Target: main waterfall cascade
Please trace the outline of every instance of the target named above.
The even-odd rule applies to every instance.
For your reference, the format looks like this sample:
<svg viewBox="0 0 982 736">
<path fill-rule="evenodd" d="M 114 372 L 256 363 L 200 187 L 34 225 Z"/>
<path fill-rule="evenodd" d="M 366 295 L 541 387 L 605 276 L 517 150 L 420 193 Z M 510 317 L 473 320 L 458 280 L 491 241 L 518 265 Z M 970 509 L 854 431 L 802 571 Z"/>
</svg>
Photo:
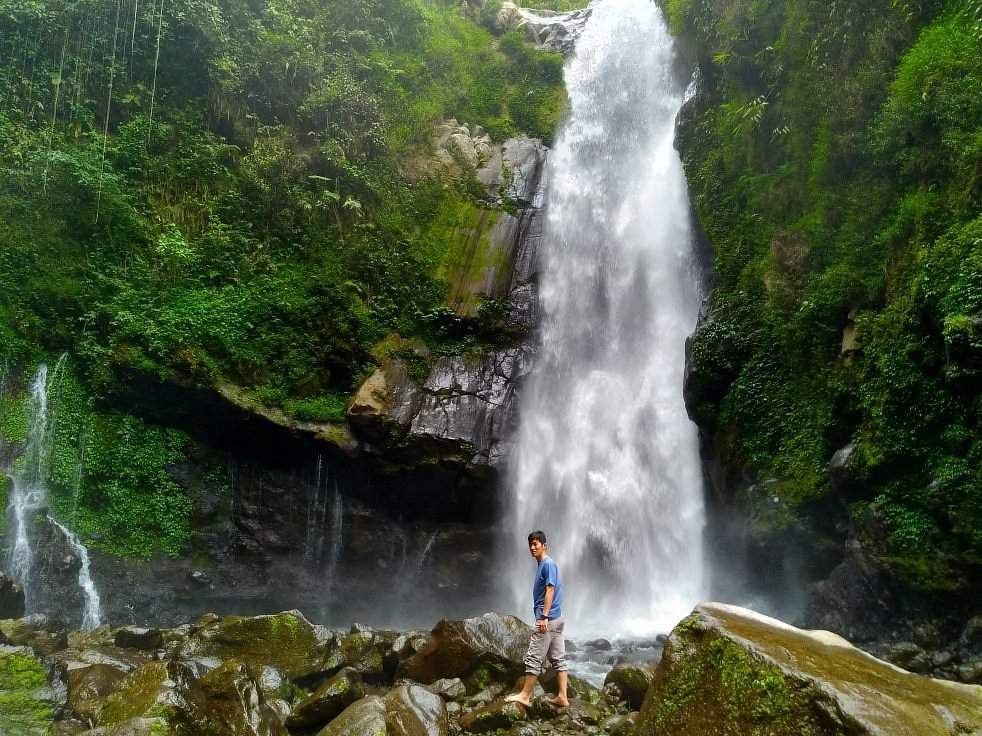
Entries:
<svg viewBox="0 0 982 736">
<path fill-rule="evenodd" d="M 512 501 L 509 543 L 520 553 L 529 530 L 544 529 L 565 581 L 564 613 L 573 632 L 634 635 L 668 631 L 703 598 L 708 585 L 702 551 L 704 508 L 697 430 L 687 417 L 682 395 L 685 339 L 695 326 L 701 297 L 686 184 L 679 156 L 673 146 L 675 121 L 685 90 L 675 76 L 673 43 L 660 10 L 649 0 L 599 0 L 564 71 L 572 108 L 549 159 L 540 271 L 541 343 L 536 365 L 521 398 L 518 436 L 511 474 Z M 533 563 L 526 552 L 509 566 L 518 613 L 527 619 Z"/>
</svg>

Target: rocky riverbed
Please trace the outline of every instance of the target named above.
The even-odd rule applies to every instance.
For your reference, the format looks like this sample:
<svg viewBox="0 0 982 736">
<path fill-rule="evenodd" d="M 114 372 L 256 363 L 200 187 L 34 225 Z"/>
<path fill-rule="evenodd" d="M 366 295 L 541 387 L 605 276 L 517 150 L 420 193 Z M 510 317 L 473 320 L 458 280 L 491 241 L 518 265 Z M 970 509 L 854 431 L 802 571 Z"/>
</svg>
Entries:
<svg viewBox="0 0 982 736">
<path fill-rule="evenodd" d="M 546 672 L 529 708 L 505 702 L 503 696 L 517 687 L 523 676 L 522 660 L 531 628 L 515 617 L 494 613 L 461 620 L 441 620 L 429 631 L 393 631 L 357 625 L 341 631 L 313 624 L 298 610 L 251 617 L 209 615 L 171 629 L 102 626 L 90 632 L 70 631 L 46 616 L 0 620 L 0 735 L 127 736 L 166 734 L 213 736 L 443 736 L 507 732 L 511 736 L 562 734 L 609 734 L 613 736 L 796 733 L 818 735 L 982 734 L 982 688 L 926 678 L 882 662 L 826 632 L 805 632 L 737 607 L 703 603 L 665 639 L 617 645 L 602 639 L 570 644 L 575 667 L 607 668 L 603 677 L 570 675 L 570 707 L 559 709 L 548 704 L 545 694 L 554 690 L 554 674 Z"/>
</svg>

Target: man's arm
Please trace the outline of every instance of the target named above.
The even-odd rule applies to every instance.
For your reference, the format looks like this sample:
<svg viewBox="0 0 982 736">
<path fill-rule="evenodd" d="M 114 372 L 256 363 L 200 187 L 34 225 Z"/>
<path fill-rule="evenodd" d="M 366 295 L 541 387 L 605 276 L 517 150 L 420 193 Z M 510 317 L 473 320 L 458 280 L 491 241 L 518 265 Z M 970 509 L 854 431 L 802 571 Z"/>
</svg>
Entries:
<svg viewBox="0 0 982 736">
<path fill-rule="evenodd" d="M 555 587 L 552 585 L 547 585 L 545 591 L 542 612 L 542 618 L 537 623 L 537 627 L 541 632 L 545 632 L 548 627 L 548 615 L 550 611 L 555 592 Z"/>
</svg>

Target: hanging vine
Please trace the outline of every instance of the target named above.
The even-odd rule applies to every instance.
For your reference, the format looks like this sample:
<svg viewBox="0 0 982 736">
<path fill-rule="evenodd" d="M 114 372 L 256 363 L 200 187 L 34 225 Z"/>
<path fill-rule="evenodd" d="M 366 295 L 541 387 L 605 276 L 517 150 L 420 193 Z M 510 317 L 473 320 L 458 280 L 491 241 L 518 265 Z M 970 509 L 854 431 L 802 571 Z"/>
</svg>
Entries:
<svg viewBox="0 0 982 736">
<path fill-rule="evenodd" d="M 115 23 L 109 71 L 109 79 L 107 91 L 107 103 L 104 124 L 102 149 L 98 190 L 95 217 L 95 222 L 98 223 L 100 213 L 108 136 L 109 120 L 110 120 L 115 72 L 116 51 L 118 36 L 121 5 L 121 0 L 117 0 L 116 5 Z"/>
</svg>

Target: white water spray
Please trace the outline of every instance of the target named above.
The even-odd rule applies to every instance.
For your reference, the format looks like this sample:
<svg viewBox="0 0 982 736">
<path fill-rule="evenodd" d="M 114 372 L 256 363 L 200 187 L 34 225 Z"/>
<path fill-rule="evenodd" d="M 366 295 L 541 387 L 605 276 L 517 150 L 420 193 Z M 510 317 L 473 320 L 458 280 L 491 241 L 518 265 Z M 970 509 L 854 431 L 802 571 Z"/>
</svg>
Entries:
<svg viewBox="0 0 982 736">
<path fill-rule="evenodd" d="M 707 585 L 702 556 L 703 489 L 696 428 L 687 417 L 682 396 L 685 339 L 695 326 L 700 299 L 686 184 L 679 156 L 673 147 L 674 123 L 685 92 L 673 75 L 674 49 L 661 12 L 651 0 L 605 0 L 597 2 L 565 71 L 572 109 L 549 160 L 541 260 L 541 350 L 523 397 L 513 475 L 512 544 L 520 550 L 529 531 L 540 528 L 547 532 L 550 553 L 559 563 L 565 586 L 564 612 L 570 628 L 580 633 L 641 634 L 669 630 L 703 598 Z M 510 568 L 519 614 L 529 617 L 533 563 L 527 553 Z"/>
</svg>

